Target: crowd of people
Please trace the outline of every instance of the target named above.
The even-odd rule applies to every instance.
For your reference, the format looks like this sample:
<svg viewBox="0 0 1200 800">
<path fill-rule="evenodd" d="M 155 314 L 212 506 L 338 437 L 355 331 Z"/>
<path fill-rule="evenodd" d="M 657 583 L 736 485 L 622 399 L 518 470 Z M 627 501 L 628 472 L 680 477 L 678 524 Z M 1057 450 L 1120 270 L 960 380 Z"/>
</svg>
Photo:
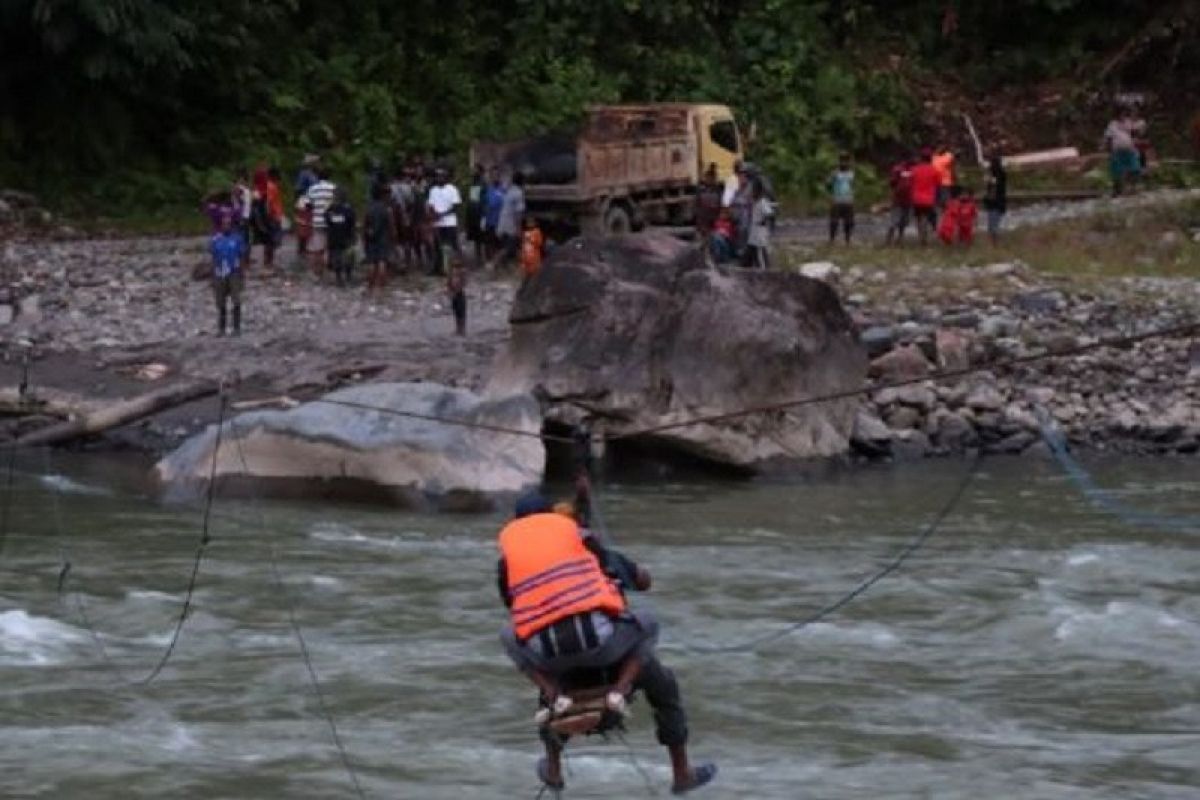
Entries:
<svg viewBox="0 0 1200 800">
<path fill-rule="evenodd" d="M 365 292 L 385 293 L 390 276 L 414 272 L 444 278 L 459 335 L 466 332 L 467 243 L 474 268 L 494 271 L 516 263 L 525 277 L 539 271 L 549 242 L 533 214 L 527 214 L 523 175 L 475 165 L 464 199 L 446 167 L 427 165 L 423 158 L 408 159 L 388 175 L 378 162 L 371 162 L 366 177 L 367 196 L 361 219 L 345 187 L 338 185 L 317 155 L 306 156 L 291 187 L 293 216 L 289 219 L 280 169 L 264 166 L 240 172 L 230 188 L 205 197 L 204 209 L 212 223 L 213 288 L 218 311 L 218 334 L 241 332 L 241 298 L 253 248 L 261 247 L 263 268 L 273 270 L 285 231 L 294 230 L 298 263 L 307 264 L 315 280 L 350 287 L 359 259 L 366 269 Z M 889 170 L 890 216 L 884 244 L 900 245 L 911 223 L 921 246 L 935 237 L 946 245 L 972 245 L 981 205 L 990 241 L 997 243 L 1008 204 L 1008 175 L 1000 154 L 993 154 L 984 168 L 982 198 L 960 179 L 955 152 L 943 144 L 900 158 Z M 777 205 L 769 178 L 754 165 L 738 161 L 730 177 L 722 182 L 715 164 L 708 165 L 696 190 L 694 220 L 701 246 L 714 263 L 768 269 Z M 1103 132 L 1115 194 L 1121 194 L 1146 170 L 1148 156 L 1145 122 L 1130 108 L 1121 108 Z M 829 242 L 851 243 L 855 229 L 855 170 L 851 157 L 844 153 L 827 179 Z"/>
<path fill-rule="evenodd" d="M 979 208 L 974 189 L 959 179 L 955 153 L 944 144 L 901 158 L 890 169 L 888 179 L 890 194 L 890 218 L 884 244 L 902 244 L 910 222 L 914 224 L 918 242 L 924 246 L 934 234 L 943 244 L 970 246 L 974 241 Z M 997 243 L 1008 204 L 1008 175 L 1001 156 L 997 153 L 990 157 L 984 171 L 983 209 L 986 213 L 987 232 L 993 244 Z M 831 214 L 831 242 L 835 239 Z M 850 233 L 847 229 L 845 241 L 850 242 Z"/>
<path fill-rule="evenodd" d="M 707 254 L 716 264 L 735 263 L 752 268 L 768 268 L 770 264 L 770 243 L 776 212 L 776 203 L 773 188 L 767 176 L 753 165 L 739 161 L 735 163 L 732 175 L 724 182 L 720 182 L 716 165 L 708 165 L 698 186 L 695 205 L 695 223 L 698 236 Z"/>
<path fill-rule="evenodd" d="M 1146 121 L 1134 105 L 1121 105 L 1105 128 L 1102 139 L 1104 148 L 1109 155 L 1109 167 L 1113 195 L 1118 196 L 1124 193 L 1143 176 L 1148 166 L 1151 153 Z"/>
<path fill-rule="evenodd" d="M 902 244 L 910 223 L 914 225 L 918 241 L 924 245 L 934 236 L 947 245 L 972 245 L 980 208 L 973 189 L 959 181 L 954 152 L 943 145 L 901 158 L 891 167 L 888 179 L 891 209 L 885 244 Z M 717 264 L 736 263 L 746 267 L 767 268 L 770 264 L 770 247 L 776 212 L 776 201 L 769 182 L 761 171 L 749 164 L 737 163 L 732 178 L 724 183 L 718 182 L 716 165 L 709 165 L 698 188 L 695 206 L 696 231 L 712 261 Z M 840 237 L 849 245 L 855 232 L 855 171 L 850 154 L 843 154 L 824 186 L 829 203 L 828 240 L 831 245 Z M 1008 176 L 1000 155 L 992 155 L 985 169 L 982 202 L 989 238 L 997 243 L 1008 202 Z"/>
<path fill-rule="evenodd" d="M 241 334 L 241 296 L 254 247 L 262 247 L 262 268 L 273 271 L 285 231 L 295 231 L 297 263 L 306 264 L 315 281 L 346 288 L 356 282 L 355 270 L 360 262 L 366 269 L 365 290 L 369 295 L 385 293 L 390 276 L 416 272 L 444 278 L 457 333 L 465 336 L 467 316 L 467 259 L 462 241 L 471 245 L 474 268 L 497 270 L 516 263 L 526 278 L 540 269 L 548 242 L 535 217 L 526 214 L 523 176 L 519 172 L 503 178 L 499 169 L 475 166 L 465 201 L 445 166 L 427 166 L 423 159 L 408 159 L 388 175 L 377 161 L 370 164 L 366 178 L 366 200 L 361 220 L 346 188 L 338 185 L 317 155 L 305 156 L 293 185 L 293 216 L 287 216 L 281 171 L 265 166 L 239 173 L 230 188 L 207 195 L 202 205 L 212 224 L 213 288 L 218 310 L 218 336 L 227 333 L 228 309 L 232 304 L 232 334 Z"/>
</svg>

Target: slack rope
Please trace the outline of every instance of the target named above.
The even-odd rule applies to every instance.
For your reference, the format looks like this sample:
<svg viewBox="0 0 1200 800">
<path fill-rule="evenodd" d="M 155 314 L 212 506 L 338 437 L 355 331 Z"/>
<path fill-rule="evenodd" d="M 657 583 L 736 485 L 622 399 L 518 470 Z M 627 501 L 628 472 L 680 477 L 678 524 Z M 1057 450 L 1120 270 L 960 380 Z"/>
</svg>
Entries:
<svg viewBox="0 0 1200 800">
<path fill-rule="evenodd" d="M 802 398 L 755 406 L 729 412 L 700 416 L 674 422 L 664 423 L 608 436 L 608 442 L 650 435 L 696 425 L 727 421 L 757 414 L 782 411 L 827 402 L 851 398 L 864 394 L 925 383 L 949 380 L 996 369 L 1005 369 L 1046 360 L 1072 357 L 1108 347 L 1124 347 L 1150 340 L 1183 336 L 1200 332 L 1200 323 L 1191 322 L 1131 335 L 1104 338 L 1088 343 L 1052 352 L 1038 353 L 1000 359 L 973 367 L 937 372 L 923 377 L 900 380 L 862 388 L 845 390 L 808 398 Z"/>
<path fill-rule="evenodd" d="M 0 506 L 0 555 L 2 555 L 7 543 L 14 483 L 16 452 L 17 448 L 10 446 L 6 467 L 6 474 L 3 500 Z M 22 362 L 22 375 L 18 390 L 18 397 L 20 401 L 24 400 L 28 386 L 29 370 L 29 358 L 25 356 Z"/>
<path fill-rule="evenodd" d="M 202 519 L 201 530 L 183 603 L 169 642 L 160 659 L 146 677 L 137 682 L 142 685 L 148 685 L 158 676 L 173 654 L 191 608 L 193 597 L 205 552 L 210 540 L 210 520 L 215 497 L 217 464 L 227 403 L 227 399 L 223 387 L 219 397 L 218 417 L 205 504 Z"/>
<path fill-rule="evenodd" d="M 1127 347 L 1146 341 L 1191 335 L 1200 332 L 1200 322 L 1188 322 L 1137 333 L 1103 338 L 1070 348 L 998 359 L 986 363 L 954 370 L 946 370 L 923 376 L 849 389 L 811 397 L 797 398 L 714 414 L 698 416 L 613 434 L 599 434 L 592 437 L 595 442 L 626 440 L 693 426 L 728 421 L 758 414 L 786 411 L 811 405 L 853 398 L 865 394 L 926 383 L 953 380 L 988 371 L 1007 369 L 1048 360 L 1069 358 L 1106 348 Z M 478 429 L 500 434 L 540 439 L 544 441 L 570 445 L 577 441 L 574 437 L 549 434 L 478 422 L 468 419 L 441 416 L 352 401 L 318 397 L 310 402 L 327 404 L 447 425 Z"/>
<path fill-rule="evenodd" d="M 288 619 L 306 669 L 310 685 L 317 700 L 319 708 L 326 722 L 343 767 L 351 782 L 356 795 L 361 800 L 365 800 L 366 796 L 342 738 L 335 718 L 329 706 L 296 613 L 295 605 L 280 571 L 275 541 L 271 540 L 268 545 L 269 563 L 273 581 L 286 607 Z M 250 475 L 250 470 L 240 437 L 237 432 L 237 419 L 230 421 L 232 436 L 244 473 Z M 258 495 L 252 495 L 252 501 L 260 519 L 260 528 L 267 530 L 266 517 L 258 503 Z"/>
<path fill-rule="evenodd" d="M 1070 453 L 1065 435 L 1044 407 L 1038 406 L 1035 411 L 1040 427 L 1040 433 L 1052 456 L 1077 489 L 1093 507 L 1119 519 L 1129 526 L 1173 532 L 1195 533 L 1200 530 L 1200 516 L 1177 516 L 1154 513 L 1135 508 L 1119 500 L 1112 492 L 1101 487 L 1094 478 Z"/>
</svg>

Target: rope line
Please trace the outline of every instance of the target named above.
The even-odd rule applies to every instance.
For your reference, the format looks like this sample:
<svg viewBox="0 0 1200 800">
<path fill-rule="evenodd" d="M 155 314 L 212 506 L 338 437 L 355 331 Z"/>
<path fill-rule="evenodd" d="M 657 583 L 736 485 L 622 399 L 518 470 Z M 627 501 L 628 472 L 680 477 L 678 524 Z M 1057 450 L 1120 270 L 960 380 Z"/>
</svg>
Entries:
<svg viewBox="0 0 1200 800">
<path fill-rule="evenodd" d="M 205 551 L 211 539 L 210 532 L 210 520 L 215 497 L 217 464 L 227 403 L 227 399 L 223 387 L 218 397 L 219 401 L 218 418 L 200 535 L 183 603 L 169 642 L 158 662 L 144 678 L 137 682 L 142 685 L 148 685 L 158 676 L 173 654 L 192 605 L 192 601 Z"/>
<path fill-rule="evenodd" d="M 1132 507 L 1115 497 L 1112 492 L 1101 487 L 1090 473 L 1070 453 L 1065 435 L 1044 407 L 1038 406 L 1035 410 L 1039 422 L 1041 435 L 1054 458 L 1077 489 L 1095 508 L 1118 518 L 1130 526 L 1177 532 L 1194 532 L 1200 529 L 1200 516 L 1176 516 L 1153 513 Z"/>
<path fill-rule="evenodd" d="M 655 786 L 651 777 L 646 769 L 641 763 L 637 756 L 635 751 L 620 728 L 616 728 L 613 732 L 616 737 L 623 746 L 627 759 L 634 768 L 643 782 L 647 794 L 652 797 L 658 797 L 659 793 Z"/>
<path fill-rule="evenodd" d="M 56 599 L 65 612 L 67 608 L 68 583 L 73 567 L 70 551 L 66 538 L 62 517 L 60 491 L 54 485 L 50 489 L 52 513 L 60 561 L 60 568 L 56 583 Z M 116 673 L 122 682 L 128 686 L 135 686 L 138 681 L 130 678 L 122 667 L 112 657 L 99 631 L 92 621 L 85 600 L 79 591 L 69 591 L 75 615 L 86 629 L 103 662 Z M 50 448 L 43 448 L 43 463 L 46 474 L 54 474 Z"/>
<path fill-rule="evenodd" d="M 684 645 L 682 649 L 689 652 L 708 654 L 719 654 L 741 652 L 749 652 L 790 635 L 833 614 L 863 594 L 884 578 L 895 571 L 933 536 L 959 504 L 978 472 L 984 458 L 982 451 L 977 451 L 959 483 L 947 501 L 927 524 L 882 567 L 860 582 L 850 590 L 807 616 L 790 624 L 782 629 L 746 639 L 735 644 L 709 647 L 698 645 Z"/>
<path fill-rule="evenodd" d="M 606 437 L 609 442 L 644 436 L 701 424 L 726 421 L 756 414 L 779 411 L 849 398 L 868 393 L 920 384 L 925 382 L 950 380 L 994 369 L 1006 369 L 1044 360 L 1070 357 L 1109 347 L 1127 346 L 1154 339 L 1179 337 L 1200 331 L 1200 322 L 1189 323 L 1157 329 L 1139 334 L 1105 338 L 1089 343 L 1052 352 L 1038 353 L 999 359 L 977 366 L 938 372 L 922 377 L 898 380 L 873 386 L 845 390 L 808 398 L 801 398 L 749 407 L 735 411 L 695 417 L 679 421 L 659 424 Z"/>
<path fill-rule="evenodd" d="M 997 359 L 986 363 L 953 370 L 944 370 L 921 377 L 909 378 L 809 397 L 792 399 L 654 425 L 614 434 L 597 434 L 591 437 L 594 442 L 626 440 L 693 426 L 727 421 L 759 414 L 782 411 L 828 402 L 847 399 L 866 394 L 925 383 L 952 380 L 992 370 L 1002 370 L 1047 360 L 1067 358 L 1110 347 L 1124 347 L 1155 339 L 1180 337 L 1200 332 L 1200 322 L 1190 322 L 1144 332 L 1103 338 L 1064 349 Z M 453 426 L 480 429 L 502 434 L 532 438 L 563 444 L 576 444 L 573 437 L 536 432 L 464 419 L 410 411 L 366 403 L 326 398 L 318 398 L 308 402 L 327 404 Z"/>
<path fill-rule="evenodd" d="M 453 418 L 351 401 L 330 399 L 326 397 L 315 399 L 309 402 L 341 406 L 355 409 L 375 412 L 395 416 L 455 426 L 482 430 L 498 433 L 569 444 L 574 441 L 570 437 L 547 434 L 537 431 L 531 431 L 458 418 Z"/>
<path fill-rule="evenodd" d="M 342 738 L 335 718 L 326 698 L 301 626 L 296 614 L 295 604 L 282 576 L 279 566 L 276 545 L 272 538 L 268 546 L 270 572 L 279 594 L 284 601 L 290 626 L 292 630 L 308 675 L 310 685 L 318 702 L 318 706 L 326 722 L 343 766 L 360 800 L 365 800 L 366 796 Z M 250 470 L 240 437 L 236 432 L 238 421 L 235 417 L 230 423 L 232 437 L 244 472 L 249 476 Z M 266 517 L 258 503 L 258 496 L 251 494 L 251 500 L 260 519 L 261 528 L 267 529 Z"/>
<path fill-rule="evenodd" d="M 3 502 L 0 506 L 0 555 L 2 555 L 7 543 L 14 482 L 16 454 L 17 447 L 9 446 L 10 451 L 6 466 L 6 473 Z M 23 401 L 28 387 L 29 367 L 29 358 L 25 356 L 22 362 L 22 375 L 18 390 L 19 401 Z"/>
</svg>

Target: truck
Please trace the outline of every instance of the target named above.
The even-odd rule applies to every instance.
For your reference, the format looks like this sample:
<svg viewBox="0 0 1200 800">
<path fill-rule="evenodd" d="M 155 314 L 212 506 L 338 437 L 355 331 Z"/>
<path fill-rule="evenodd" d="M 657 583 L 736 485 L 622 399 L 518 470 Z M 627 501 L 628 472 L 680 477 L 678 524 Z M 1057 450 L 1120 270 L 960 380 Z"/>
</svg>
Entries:
<svg viewBox="0 0 1200 800">
<path fill-rule="evenodd" d="M 692 219 L 696 190 L 708 165 L 716 166 L 719 181 L 727 180 L 742 157 L 743 139 L 731 110 L 725 105 L 706 103 L 655 103 L 628 105 L 600 105 L 587 108 L 585 120 L 576 132 L 544 135 L 512 142 L 477 142 L 471 147 L 470 164 L 496 169 L 508 176 L 521 172 L 525 179 L 526 212 L 551 225 L 561 225 L 588 233 L 623 234 L 650 224 L 683 225 Z"/>
</svg>

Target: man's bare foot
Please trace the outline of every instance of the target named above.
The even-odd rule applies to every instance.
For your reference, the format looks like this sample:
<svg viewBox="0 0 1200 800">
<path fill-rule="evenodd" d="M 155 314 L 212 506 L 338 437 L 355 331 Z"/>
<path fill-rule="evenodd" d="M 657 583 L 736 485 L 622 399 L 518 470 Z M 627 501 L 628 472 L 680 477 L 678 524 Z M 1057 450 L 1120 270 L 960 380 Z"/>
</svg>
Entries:
<svg viewBox="0 0 1200 800">
<path fill-rule="evenodd" d="M 694 768 L 689 768 L 688 772 L 682 776 L 677 775 L 672 785 L 671 793 L 677 795 L 685 794 L 708 784 L 714 779 L 718 771 L 716 763 L 708 762 Z"/>
<path fill-rule="evenodd" d="M 555 752 L 543 757 L 537 762 L 537 775 L 544 785 L 553 790 L 560 791 L 566 786 L 562 777 L 561 766 L 561 757 Z"/>
</svg>

